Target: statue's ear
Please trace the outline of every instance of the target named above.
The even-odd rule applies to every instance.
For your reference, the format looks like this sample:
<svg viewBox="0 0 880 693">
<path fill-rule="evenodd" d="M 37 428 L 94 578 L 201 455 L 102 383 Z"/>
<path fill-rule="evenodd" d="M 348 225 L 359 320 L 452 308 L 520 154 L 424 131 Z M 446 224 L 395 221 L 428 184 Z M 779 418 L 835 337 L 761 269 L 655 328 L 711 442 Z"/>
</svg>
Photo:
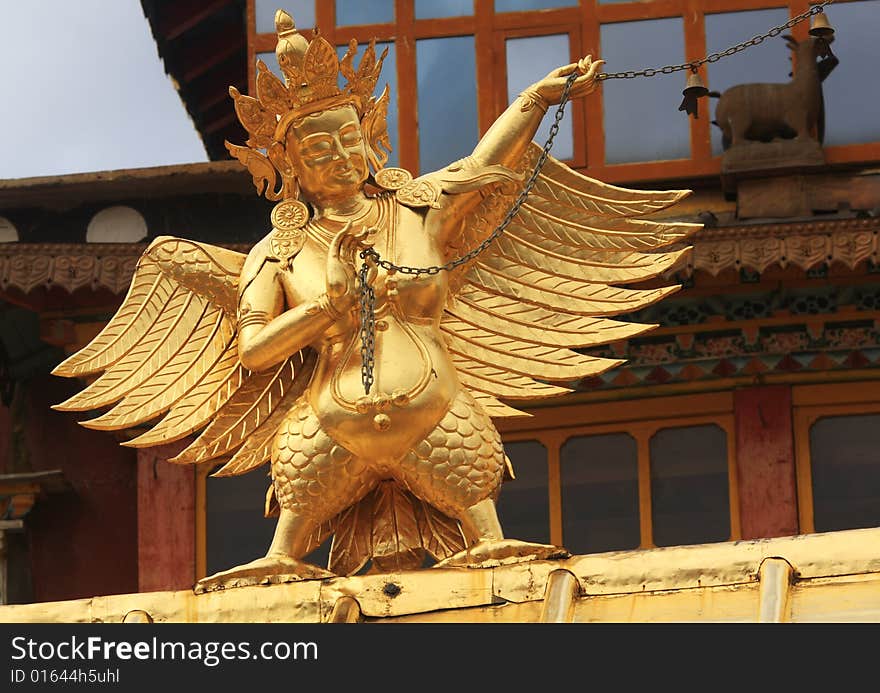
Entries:
<svg viewBox="0 0 880 693">
<path fill-rule="evenodd" d="M 782 36 L 785 41 L 787 45 L 791 50 L 795 50 L 800 43 L 791 35 L 787 34 Z"/>
</svg>

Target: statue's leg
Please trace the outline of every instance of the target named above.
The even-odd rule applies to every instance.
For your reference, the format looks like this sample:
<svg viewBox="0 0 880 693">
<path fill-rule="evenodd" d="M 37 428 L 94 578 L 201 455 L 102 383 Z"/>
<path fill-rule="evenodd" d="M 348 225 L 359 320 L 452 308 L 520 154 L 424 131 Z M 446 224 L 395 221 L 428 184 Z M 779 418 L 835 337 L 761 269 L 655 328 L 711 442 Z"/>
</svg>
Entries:
<svg viewBox="0 0 880 693">
<path fill-rule="evenodd" d="M 263 583 L 332 577 L 332 573 L 300 559 L 315 548 L 313 539 L 318 528 L 364 496 L 378 482 L 378 475 L 361 460 L 337 443 L 324 431 L 309 404 L 303 401 L 293 408 L 279 428 L 273 444 L 272 457 L 272 474 L 275 494 L 281 509 L 272 542 L 265 556 L 240 566 L 223 571 L 199 581 L 196 592 Z"/>
<path fill-rule="evenodd" d="M 499 433 L 489 418 L 469 393 L 461 389 L 443 419 L 429 435 L 401 460 L 397 473 L 399 479 L 417 496 L 451 517 L 459 521 L 468 543 L 468 549 L 443 560 L 438 565 L 482 567 L 511 562 L 568 555 L 565 550 L 555 546 L 505 539 L 497 514 L 495 503 L 500 488 L 506 461 Z"/>
</svg>

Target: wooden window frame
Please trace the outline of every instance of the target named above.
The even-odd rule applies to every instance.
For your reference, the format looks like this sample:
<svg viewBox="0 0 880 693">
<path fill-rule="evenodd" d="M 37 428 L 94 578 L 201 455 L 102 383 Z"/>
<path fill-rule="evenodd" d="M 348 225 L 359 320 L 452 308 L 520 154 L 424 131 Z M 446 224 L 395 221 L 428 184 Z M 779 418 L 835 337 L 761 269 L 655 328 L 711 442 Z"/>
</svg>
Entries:
<svg viewBox="0 0 880 693">
<path fill-rule="evenodd" d="M 810 447 L 810 428 L 820 419 L 838 416 L 853 416 L 880 413 L 880 395 L 874 383 L 841 383 L 795 386 L 792 391 L 793 421 L 795 448 L 795 464 L 800 534 L 815 534 L 812 474 L 812 463 Z"/>
<path fill-rule="evenodd" d="M 546 10 L 494 13 L 494 0 L 474 0 L 473 16 L 415 20 L 414 0 L 395 0 L 395 22 L 335 27 L 335 1 L 316 2 L 316 22 L 325 38 L 334 45 L 345 45 L 353 37 L 361 44 L 372 39 L 395 42 L 397 75 L 399 165 L 416 173 L 419 169 L 415 40 L 466 35 L 475 36 L 478 127 L 481 136 L 507 105 L 506 90 L 507 79 L 504 40 L 508 39 L 568 32 L 573 60 L 585 54 L 601 56 L 600 28 L 603 24 L 679 17 L 684 21 L 684 61 L 698 60 L 706 55 L 705 15 L 768 9 L 788 9 L 790 18 L 809 10 L 811 0 L 651 0 L 603 4 L 596 0 L 581 0 L 577 6 Z M 604 181 L 619 183 L 720 175 L 721 156 L 712 154 L 709 118 L 690 119 L 690 158 L 613 164 L 606 164 L 602 89 L 573 105 L 574 158 L 566 162 Z M 823 147 L 828 165 L 880 162 L 880 141 Z M 253 94 L 257 53 L 274 52 L 276 35 L 256 32 L 254 0 L 247 0 L 246 10 L 248 57 L 248 81 Z M 798 40 L 807 37 L 808 22 L 800 22 L 791 32 Z M 705 65 L 700 68 L 700 76 L 709 84 Z M 836 0 L 836 4 L 861 1 Z M 671 95 L 669 108 L 677 97 Z"/>
<path fill-rule="evenodd" d="M 727 459 L 729 498 L 730 542 L 742 538 L 737 474 L 735 425 L 731 392 L 677 397 L 659 397 L 651 400 L 625 403 L 617 402 L 575 406 L 548 407 L 533 411 L 533 419 L 511 420 L 500 426 L 504 442 L 539 441 L 547 451 L 551 543 L 564 546 L 560 454 L 562 445 L 572 437 L 618 433 L 630 434 L 637 444 L 640 535 L 640 548 L 654 548 L 651 495 L 650 440 L 659 430 L 713 424 L 724 430 L 727 437 Z"/>
</svg>

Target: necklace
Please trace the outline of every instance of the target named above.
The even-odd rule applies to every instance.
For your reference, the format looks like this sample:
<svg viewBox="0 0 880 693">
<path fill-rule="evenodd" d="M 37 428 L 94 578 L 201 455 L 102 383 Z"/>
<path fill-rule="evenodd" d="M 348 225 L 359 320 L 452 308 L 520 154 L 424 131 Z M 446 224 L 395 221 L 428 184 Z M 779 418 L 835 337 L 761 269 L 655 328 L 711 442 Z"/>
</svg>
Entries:
<svg viewBox="0 0 880 693">
<path fill-rule="evenodd" d="M 311 219 L 306 227 L 307 234 L 314 240 L 327 248 L 337 233 L 348 223 L 354 225 L 363 220 L 367 219 L 372 213 L 376 212 L 376 221 L 369 226 L 380 226 L 383 215 L 382 204 L 368 197 L 364 210 L 360 211 L 354 216 L 342 216 L 338 218 L 325 217 Z M 332 221 L 335 228 L 328 228 L 326 221 Z"/>
</svg>

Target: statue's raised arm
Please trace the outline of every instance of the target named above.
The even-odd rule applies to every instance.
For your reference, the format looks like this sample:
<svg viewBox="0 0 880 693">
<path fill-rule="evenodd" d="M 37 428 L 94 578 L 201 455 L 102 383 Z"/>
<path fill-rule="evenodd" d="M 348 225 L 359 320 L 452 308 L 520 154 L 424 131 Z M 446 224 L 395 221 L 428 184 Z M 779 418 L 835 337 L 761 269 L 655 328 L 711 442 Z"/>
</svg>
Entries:
<svg viewBox="0 0 880 693">
<path fill-rule="evenodd" d="M 324 38 L 305 39 L 285 12 L 276 14 L 277 55 L 284 82 L 258 61 L 255 97 L 231 89 L 236 112 L 250 135 L 245 145 L 226 145 L 249 170 L 259 193 L 276 202 L 269 232 L 246 256 L 175 238 L 157 239 L 140 261 L 128 296 L 110 324 L 91 344 L 56 369 L 62 375 L 105 374 L 62 407 L 77 410 L 112 407 L 88 426 L 117 429 L 163 417 L 131 445 L 153 445 L 200 433 L 174 463 L 218 462 L 217 475 L 242 474 L 269 463 L 272 474 L 264 512 L 279 519 L 265 556 L 202 580 L 199 589 L 354 574 L 370 564 L 372 571 L 414 569 L 431 559 L 441 566 L 479 566 L 566 555 L 562 548 L 505 539 L 495 505 L 508 462 L 492 417 L 522 415 L 511 403 L 566 393 L 568 384 L 615 366 L 618 361 L 587 356 L 572 349 L 622 339 L 651 328 L 610 319 L 658 300 L 678 287 L 639 290 L 619 287 L 669 270 L 687 250 L 656 251 L 700 228 L 692 224 L 652 222 L 633 218 L 675 204 L 687 191 L 637 191 L 601 184 L 548 157 L 524 203 L 510 215 L 541 152 L 531 140 L 547 108 L 560 100 L 569 75 L 576 72 L 570 92 L 575 98 L 593 89 L 601 61 L 584 60 L 558 69 L 519 95 L 464 160 L 419 178 L 400 168 L 386 168 L 388 90 L 373 96 L 383 61 L 370 43 L 356 68 L 354 41 L 341 61 Z M 375 304 L 363 307 L 357 272 L 364 256 L 374 259 L 366 278 Z M 327 570 L 303 559 L 332 535 Z M 482 244 L 485 248 L 466 262 L 454 261 Z M 495 227 L 506 215 L 509 223 L 500 236 Z"/>
</svg>

